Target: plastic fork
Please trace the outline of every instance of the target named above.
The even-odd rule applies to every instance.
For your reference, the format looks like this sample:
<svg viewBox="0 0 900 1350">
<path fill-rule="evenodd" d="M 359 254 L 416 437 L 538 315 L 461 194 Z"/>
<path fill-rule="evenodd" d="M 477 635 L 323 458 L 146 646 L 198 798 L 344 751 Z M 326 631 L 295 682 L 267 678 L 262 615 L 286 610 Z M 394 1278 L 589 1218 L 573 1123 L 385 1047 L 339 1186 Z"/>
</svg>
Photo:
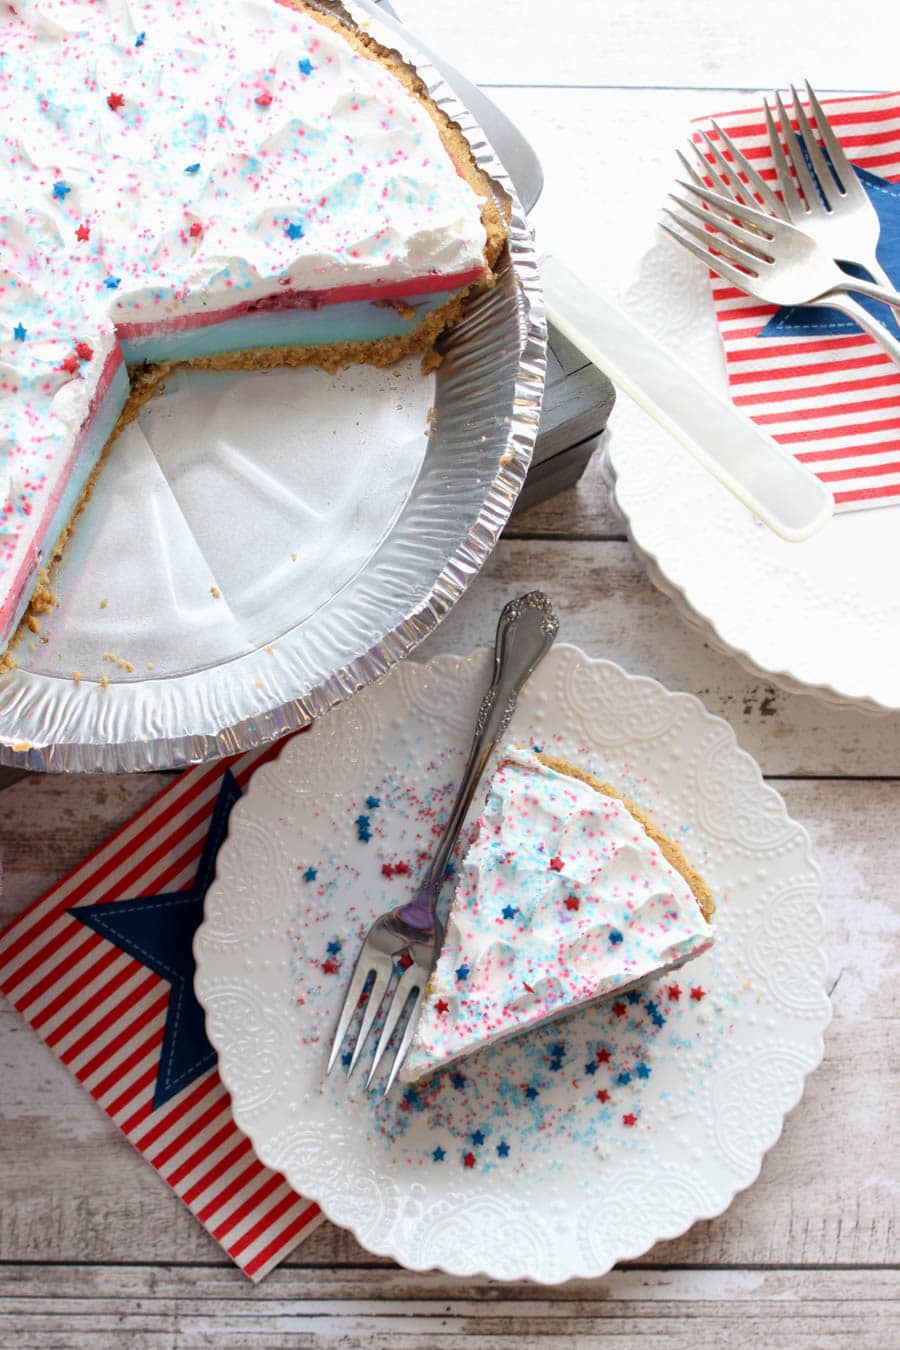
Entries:
<svg viewBox="0 0 900 1350">
<path fill-rule="evenodd" d="M 683 214 L 666 210 L 676 229 L 662 223 L 662 228 L 727 282 L 760 300 L 779 306 L 810 305 L 837 308 L 849 316 L 881 345 L 894 361 L 900 364 L 900 342 L 849 293 L 850 289 L 893 305 L 900 305 L 900 293 L 871 282 L 849 276 L 837 264 L 826 249 L 808 234 L 790 223 L 692 181 L 679 182 L 688 196 L 671 195 Z"/>
<path fill-rule="evenodd" d="M 558 621 L 545 594 L 534 591 L 507 604 L 498 620 L 493 678 L 477 713 L 473 742 L 455 802 L 425 878 L 411 902 L 380 915 L 369 930 L 355 964 L 339 1017 L 326 1071 L 331 1073 L 359 1002 L 368 988 L 359 1030 L 349 1060 L 348 1077 L 353 1073 L 386 995 L 390 998 L 367 1080 L 370 1087 L 410 998 L 415 998 L 384 1089 L 389 1095 L 411 1043 L 419 1010 L 443 935 L 436 906 L 450 856 L 489 758 L 512 718 L 522 687 L 549 650 L 558 632 Z M 389 997 L 388 992 L 396 965 L 402 970 Z"/>
</svg>

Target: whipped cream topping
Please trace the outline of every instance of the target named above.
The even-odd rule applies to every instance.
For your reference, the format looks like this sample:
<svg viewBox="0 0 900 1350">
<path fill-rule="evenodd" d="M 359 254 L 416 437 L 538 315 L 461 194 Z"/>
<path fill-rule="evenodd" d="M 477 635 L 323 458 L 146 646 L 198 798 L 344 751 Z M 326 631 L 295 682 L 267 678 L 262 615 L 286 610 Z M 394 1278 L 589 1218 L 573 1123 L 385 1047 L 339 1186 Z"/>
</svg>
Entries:
<svg viewBox="0 0 900 1350">
<path fill-rule="evenodd" d="M 482 1046 L 620 990 L 700 954 L 712 944 L 712 933 L 686 880 L 668 862 L 624 803 L 547 766 L 531 750 L 507 747 L 491 783 L 478 834 L 463 863 L 450 911 L 444 940 L 401 1077 L 411 1082 Z"/>
<path fill-rule="evenodd" d="M 385 285 L 429 277 L 450 279 L 446 289 L 483 271 L 486 236 L 476 195 L 459 174 L 426 110 L 385 67 L 305 12 L 279 0 L 16 0 L 16 5 L 0 4 L 0 476 L 16 475 L 21 487 L 0 509 L 0 594 L 36 547 L 35 530 L 97 391 L 97 383 L 120 333 L 187 324 L 279 295 Z"/>
</svg>

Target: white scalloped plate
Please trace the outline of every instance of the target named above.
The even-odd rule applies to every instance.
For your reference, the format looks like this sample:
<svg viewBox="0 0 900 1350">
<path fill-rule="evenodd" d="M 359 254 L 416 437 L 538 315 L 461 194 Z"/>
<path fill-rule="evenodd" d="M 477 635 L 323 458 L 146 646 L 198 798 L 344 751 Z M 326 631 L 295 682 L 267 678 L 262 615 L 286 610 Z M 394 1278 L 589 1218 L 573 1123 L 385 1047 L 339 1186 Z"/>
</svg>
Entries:
<svg viewBox="0 0 900 1350">
<path fill-rule="evenodd" d="M 557 748 L 631 792 L 702 870 L 719 898 L 718 943 L 712 952 L 634 997 L 600 1005 L 489 1049 L 391 1103 L 364 1090 L 364 1075 L 322 1077 L 328 1043 L 359 941 L 376 914 L 408 897 L 452 796 L 491 659 L 487 652 L 403 665 L 286 745 L 278 760 L 261 768 L 235 809 L 196 942 L 197 988 L 236 1118 L 260 1157 L 372 1251 L 411 1267 L 549 1283 L 597 1275 L 726 1208 L 737 1191 L 750 1185 L 823 1053 L 822 1035 L 829 1020 L 819 875 L 807 837 L 724 723 L 694 699 L 559 645 L 530 681 L 508 735 Z"/>
</svg>

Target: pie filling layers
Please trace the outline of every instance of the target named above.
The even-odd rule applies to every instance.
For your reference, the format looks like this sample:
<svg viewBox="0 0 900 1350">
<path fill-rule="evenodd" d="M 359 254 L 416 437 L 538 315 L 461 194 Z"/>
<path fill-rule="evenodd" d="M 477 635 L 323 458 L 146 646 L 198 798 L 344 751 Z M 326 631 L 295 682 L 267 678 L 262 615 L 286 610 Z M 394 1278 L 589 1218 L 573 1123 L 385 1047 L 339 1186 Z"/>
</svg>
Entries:
<svg viewBox="0 0 900 1350">
<path fill-rule="evenodd" d="M 679 847 L 611 788 L 561 760 L 526 749 L 507 748 L 492 781 L 476 838 L 466 855 L 449 912 L 443 946 L 430 981 L 401 1078 L 411 1083 L 482 1047 L 609 996 L 681 965 L 711 947 L 713 902 L 706 885 L 685 860 Z"/>
<path fill-rule="evenodd" d="M 0 2 L 0 620 L 0 662 L 40 573 L 71 517 L 130 395 L 125 369 L 181 363 L 251 367 L 303 361 L 331 368 L 357 359 L 383 365 L 432 344 L 473 285 L 488 284 L 506 233 L 487 182 L 463 139 L 423 93 L 413 72 L 393 55 L 299 0 L 17 0 L 14 6 Z"/>
</svg>

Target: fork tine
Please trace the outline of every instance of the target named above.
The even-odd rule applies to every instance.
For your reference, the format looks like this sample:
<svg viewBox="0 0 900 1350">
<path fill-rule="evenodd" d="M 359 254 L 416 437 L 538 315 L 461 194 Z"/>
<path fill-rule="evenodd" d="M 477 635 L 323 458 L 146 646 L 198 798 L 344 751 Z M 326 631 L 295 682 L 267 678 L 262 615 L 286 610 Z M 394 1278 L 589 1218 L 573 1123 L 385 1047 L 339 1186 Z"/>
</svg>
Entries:
<svg viewBox="0 0 900 1350">
<path fill-rule="evenodd" d="M 811 163 L 813 172 L 818 182 L 818 188 L 827 208 L 831 209 L 829 198 L 829 188 L 834 193 L 834 181 L 831 175 L 815 134 L 800 100 L 796 88 L 792 85 L 794 112 L 798 124 L 800 137 Z"/>
<path fill-rule="evenodd" d="M 786 219 L 786 211 L 783 203 L 750 162 L 737 147 L 729 135 L 713 120 L 712 125 L 725 148 L 732 157 L 733 163 L 745 175 L 753 189 L 762 199 L 771 212 L 779 218 Z M 746 204 L 756 207 L 758 203 L 754 200 Z"/>
<path fill-rule="evenodd" d="M 817 130 L 830 160 L 830 170 L 839 190 L 845 195 L 858 181 L 855 171 L 842 146 L 834 133 L 830 123 L 809 82 L 805 81 L 806 92 L 815 121 Z"/>
<path fill-rule="evenodd" d="M 807 212 L 821 210 L 821 202 L 814 182 L 806 163 L 797 135 L 793 129 L 780 93 L 776 92 L 776 103 L 778 110 L 782 137 L 801 192 L 804 198 Z"/>
<path fill-rule="evenodd" d="M 745 267 L 756 277 L 757 273 L 753 265 L 761 262 L 751 254 L 746 254 L 727 239 L 719 238 L 719 235 L 711 235 L 708 229 L 702 229 L 689 220 L 685 220 L 674 211 L 669 211 L 667 206 L 662 209 L 686 233 L 707 248 L 707 253 L 715 249 L 716 254 L 721 254 L 739 267 Z M 697 212 L 701 220 L 708 221 L 708 216 L 705 211 Z"/>
<path fill-rule="evenodd" d="M 710 254 L 708 250 L 695 243 L 683 234 L 671 228 L 662 221 L 659 227 L 695 256 L 711 270 L 740 290 L 746 290 L 748 280 L 746 274 L 731 266 L 724 258 Z M 681 224 L 677 217 L 673 215 L 672 218 Z"/>
<path fill-rule="evenodd" d="M 706 186 L 704 180 L 694 167 L 680 150 L 676 150 L 676 154 L 686 174 L 696 186 Z M 709 172 L 709 166 L 695 142 L 689 141 L 688 143 L 695 152 L 699 159 L 705 171 Z"/>
<path fill-rule="evenodd" d="M 764 109 L 772 156 L 777 178 L 780 184 L 788 218 L 790 218 L 792 209 L 796 213 L 805 213 L 806 204 L 792 175 L 786 159 L 779 134 L 767 100 L 764 100 Z"/>
<path fill-rule="evenodd" d="M 330 1074 L 336 1061 L 337 1056 L 358 1003 L 361 994 L 369 975 L 373 973 L 373 968 L 363 961 L 365 950 L 365 944 L 360 952 L 352 974 L 341 1010 L 325 1073 Z"/>
<path fill-rule="evenodd" d="M 714 167 L 707 162 L 707 169 L 714 186 L 724 194 L 732 196 L 737 200 L 749 206 L 756 206 L 757 204 L 751 193 L 705 131 L 701 131 L 706 146 L 714 161 Z"/>
<path fill-rule="evenodd" d="M 370 991 L 357 1038 L 352 1054 L 347 1076 L 352 1076 L 356 1064 L 363 1049 L 389 983 L 392 972 L 392 966 L 388 959 L 386 969 L 376 969 L 374 982 Z"/>
<path fill-rule="evenodd" d="M 389 1097 L 410 1045 L 418 1018 L 419 1010 L 425 995 L 425 981 L 412 1008 L 391 1068 L 384 1090 L 385 1097 Z"/>
<path fill-rule="evenodd" d="M 710 191 L 679 180 L 681 186 L 704 202 L 717 213 L 728 220 L 726 230 L 740 235 L 749 246 L 763 252 L 761 234 L 771 239 L 776 236 L 779 229 L 785 229 L 783 225 L 765 213 L 737 202 L 728 196 Z M 707 213 L 706 220 L 717 229 L 721 228 L 716 215 L 710 219 Z M 676 197 L 681 205 L 688 204 Z M 741 229 L 747 225 L 751 229 Z M 740 226 L 731 222 L 738 221 Z"/>
<path fill-rule="evenodd" d="M 380 1062 L 414 987 L 422 988 L 427 981 L 427 975 L 414 965 L 405 970 L 394 991 L 391 1003 L 387 1013 L 368 1076 L 366 1086 L 370 1087 L 377 1073 Z"/>
</svg>

